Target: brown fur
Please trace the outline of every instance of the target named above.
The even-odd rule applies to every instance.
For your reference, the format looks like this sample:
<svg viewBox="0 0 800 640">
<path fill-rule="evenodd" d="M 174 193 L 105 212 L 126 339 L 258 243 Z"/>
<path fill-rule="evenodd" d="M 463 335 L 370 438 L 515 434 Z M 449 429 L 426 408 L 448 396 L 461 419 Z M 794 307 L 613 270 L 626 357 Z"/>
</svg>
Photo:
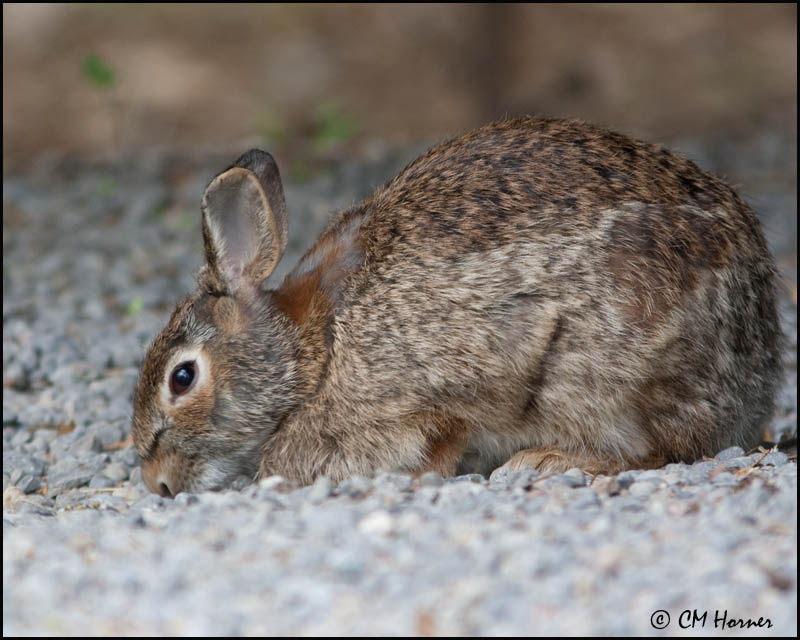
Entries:
<svg viewBox="0 0 800 640">
<path fill-rule="evenodd" d="M 334 479 L 381 469 L 486 473 L 504 461 L 563 469 L 582 465 L 594 473 L 698 458 L 730 445 L 754 446 L 771 414 L 779 372 L 780 334 L 775 307 L 774 269 L 755 214 L 725 183 L 665 149 L 578 122 L 522 118 L 494 123 L 433 147 L 367 200 L 340 214 L 277 290 L 262 293 L 260 285 L 285 248 L 285 206 L 277 168 L 268 153 L 251 151 L 210 184 L 204 197 L 203 219 L 206 259 L 196 294 L 181 305 L 147 354 L 136 396 L 133 435 L 138 449 L 159 472 L 148 472 L 148 487 L 171 492 L 225 486 L 238 474 L 263 476 L 276 473 L 307 483 L 322 473 Z M 199 358 L 201 381 L 213 381 L 212 391 L 190 390 L 175 412 L 164 406 L 169 364 L 185 355 Z"/>
<path fill-rule="evenodd" d="M 356 225 L 352 225 L 349 231 L 325 234 L 304 258 L 298 268 L 288 275 L 279 289 L 273 293 L 273 301 L 277 308 L 300 326 L 306 326 L 312 317 L 322 317 L 329 323 L 332 319 L 335 304 L 339 301 L 346 278 L 349 274 L 362 264 L 363 256 L 355 234 Z"/>
<path fill-rule="evenodd" d="M 432 434 L 428 436 L 424 462 L 420 470 L 422 472 L 434 471 L 445 477 L 456 475 L 459 463 L 463 455 L 469 432 L 467 426 L 463 421 L 436 411 L 420 414 L 416 419 L 422 422 L 433 422 L 430 427 L 422 427 L 421 431 Z"/>
<path fill-rule="evenodd" d="M 614 474 L 625 470 L 626 466 L 623 461 L 612 462 L 607 459 L 594 457 L 591 453 L 570 451 L 566 452 L 554 447 L 547 447 L 536 449 L 525 449 L 515 454 L 503 467 L 513 470 L 519 470 L 527 467 L 548 473 L 563 473 L 573 468 L 578 468 L 591 475 L 608 474 Z M 647 469 L 662 467 L 669 462 L 668 458 L 656 455 L 652 455 L 638 460 L 638 468 Z"/>
<path fill-rule="evenodd" d="M 632 211 L 630 215 L 622 215 L 615 222 L 611 232 L 607 266 L 612 277 L 630 293 L 624 307 L 632 319 L 643 325 L 660 320 L 679 302 L 684 294 L 694 291 L 699 285 L 703 273 L 710 269 L 723 269 L 733 260 L 735 250 L 725 228 L 726 221 L 724 217 L 685 207 L 674 208 L 661 205 L 639 205 L 644 211 Z"/>
</svg>

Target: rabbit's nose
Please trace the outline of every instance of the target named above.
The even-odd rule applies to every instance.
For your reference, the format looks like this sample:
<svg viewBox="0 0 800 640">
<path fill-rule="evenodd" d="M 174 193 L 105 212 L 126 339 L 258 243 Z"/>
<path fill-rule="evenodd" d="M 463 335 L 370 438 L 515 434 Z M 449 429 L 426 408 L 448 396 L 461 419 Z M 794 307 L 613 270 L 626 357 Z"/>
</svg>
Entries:
<svg viewBox="0 0 800 640">
<path fill-rule="evenodd" d="M 167 474 L 159 468 L 158 464 L 143 462 L 142 467 L 142 477 L 145 484 L 150 491 L 164 497 L 172 498 L 175 494 L 174 489 Z"/>
<path fill-rule="evenodd" d="M 158 484 L 158 492 L 162 497 L 166 497 L 170 498 L 174 497 L 166 481 L 161 479 Z"/>
</svg>

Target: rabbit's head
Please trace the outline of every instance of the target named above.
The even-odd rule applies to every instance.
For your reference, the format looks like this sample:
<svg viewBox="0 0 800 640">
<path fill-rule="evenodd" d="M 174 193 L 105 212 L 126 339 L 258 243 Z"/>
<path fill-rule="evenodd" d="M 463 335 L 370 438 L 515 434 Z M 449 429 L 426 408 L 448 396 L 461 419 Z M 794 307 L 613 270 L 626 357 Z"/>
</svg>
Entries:
<svg viewBox="0 0 800 640">
<path fill-rule="evenodd" d="M 198 277 L 198 290 L 176 308 L 168 324 L 146 352 L 134 399 L 133 440 L 142 460 L 142 477 L 150 490 L 170 497 L 181 491 L 221 488 L 240 475 L 256 476 L 259 450 L 292 407 L 296 382 L 292 327 L 284 315 L 275 311 L 269 294 L 261 290 L 261 285 L 278 263 L 288 240 L 285 201 L 277 167 L 270 154 L 251 150 L 209 184 L 202 200 L 202 225 L 206 262 Z"/>
</svg>

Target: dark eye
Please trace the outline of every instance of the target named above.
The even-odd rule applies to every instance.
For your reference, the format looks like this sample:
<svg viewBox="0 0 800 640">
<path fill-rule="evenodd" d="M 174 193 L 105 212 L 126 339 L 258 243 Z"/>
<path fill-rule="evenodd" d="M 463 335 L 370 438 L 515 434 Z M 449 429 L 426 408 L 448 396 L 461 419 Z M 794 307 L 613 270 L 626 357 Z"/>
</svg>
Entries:
<svg viewBox="0 0 800 640">
<path fill-rule="evenodd" d="M 181 395 L 188 391 L 195 379 L 195 363 L 192 361 L 180 363 L 173 371 L 170 378 L 170 389 L 173 394 L 177 395 Z"/>
</svg>

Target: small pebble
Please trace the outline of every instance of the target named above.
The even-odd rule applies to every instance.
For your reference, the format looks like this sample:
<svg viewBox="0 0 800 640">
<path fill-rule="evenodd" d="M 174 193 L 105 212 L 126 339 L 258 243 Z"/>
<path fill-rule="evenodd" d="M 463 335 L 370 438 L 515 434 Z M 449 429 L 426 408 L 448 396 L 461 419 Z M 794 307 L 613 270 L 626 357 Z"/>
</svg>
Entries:
<svg viewBox="0 0 800 640">
<path fill-rule="evenodd" d="M 628 488 L 629 493 L 633 496 L 640 497 L 645 497 L 650 495 L 656 491 L 658 487 L 657 483 L 649 481 L 644 481 L 640 482 L 638 481 L 631 484 Z"/>
<path fill-rule="evenodd" d="M 105 475 L 101 473 L 93 476 L 88 485 L 90 489 L 91 488 L 106 488 L 113 487 L 116 483 Z"/>
<path fill-rule="evenodd" d="M 116 485 L 130 477 L 130 470 L 118 460 L 113 460 L 103 469 L 103 474 L 110 479 Z"/>
<path fill-rule="evenodd" d="M 419 477 L 419 485 L 425 487 L 438 487 L 444 485 L 444 480 L 440 474 L 436 472 L 426 472 Z"/>
<path fill-rule="evenodd" d="M 560 476 L 560 479 L 569 486 L 574 487 L 582 487 L 586 485 L 586 477 L 582 470 L 577 468 L 573 468 Z"/>
<path fill-rule="evenodd" d="M 285 478 L 279 475 L 274 475 L 261 479 L 258 483 L 259 489 L 266 491 L 273 491 L 281 493 L 285 493 L 291 490 L 292 486 Z"/>
<path fill-rule="evenodd" d="M 372 486 L 371 481 L 367 478 L 363 476 L 353 476 L 346 479 L 340 483 L 337 489 L 338 493 L 352 498 L 359 498 L 364 496 L 371 490 Z"/>
<path fill-rule="evenodd" d="M 724 462 L 743 456 L 745 452 L 741 447 L 735 446 L 724 450 L 719 453 L 715 456 L 715 459 Z"/>
<path fill-rule="evenodd" d="M 331 494 L 333 489 L 331 481 L 326 476 L 321 476 L 316 479 L 309 492 L 307 497 L 310 502 L 314 504 L 318 504 L 328 498 Z"/>
<path fill-rule="evenodd" d="M 40 490 L 42 486 L 41 480 L 39 476 L 24 475 L 14 484 L 25 493 L 28 494 L 36 492 Z"/>
<path fill-rule="evenodd" d="M 779 466 L 783 465 L 787 463 L 789 459 L 787 455 L 780 451 L 772 451 L 759 463 L 763 466 L 771 465 L 772 466 Z"/>
<path fill-rule="evenodd" d="M 393 527 L 393 520 L 390 514 L 385 511 L 374 511 L 361 520 L 358 525 L 358 530 L 362 533 L 366 534 L 385 535 L 389 533 Z"/>
</svg>

